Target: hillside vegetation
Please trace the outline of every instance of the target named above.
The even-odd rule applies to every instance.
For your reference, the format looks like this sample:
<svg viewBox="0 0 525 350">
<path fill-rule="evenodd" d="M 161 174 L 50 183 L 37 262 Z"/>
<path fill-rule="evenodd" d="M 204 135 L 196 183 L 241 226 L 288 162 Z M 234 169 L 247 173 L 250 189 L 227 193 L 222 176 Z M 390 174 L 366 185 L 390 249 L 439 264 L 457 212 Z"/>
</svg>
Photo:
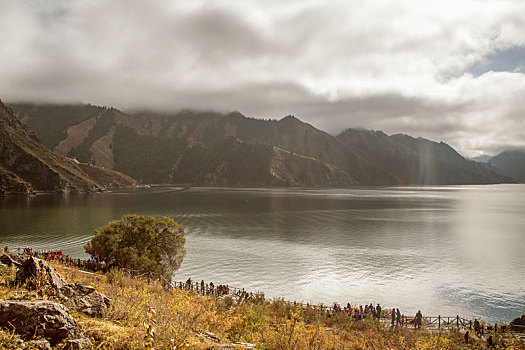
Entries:
<svg viewBox="0 0 525 350">
<path fill-rule="evenodd" d="M 504 151 L 488 160 L 489 163 L 492 164 L 500 169 L 506 174 L 512 177 L 517 180 L 521 181 L 525 181 L 525 150 L 510 150 L 508 151 Z"/>
<path fill-rule="evenodd" d="M 144 183 L 166 183 L 196 185 L 235 186 L 274 186 L 341 187 L 357 185 L 392 185 L 481 184 L 507 182 L 512 180 L 490 164 L 483 164 L 465 159 L 448 145 L 405 135 L 389 136 L 379 131 L 348 129 L 336 138 L 292 116 L 288 116 L 280 120 L 264 120 L 248 118 L 237 112 L 227 113 L 185 111 L 169 114 L 146 112 L 124 113 L 115 109 L 88 105 L 50 105 L 12 104 L 19 119 L 34 129 L 35 133 L 58 152 L 85 161 L 126 173 Z M 70 119 L 63 117 L 69 113 Z"/>
<path fill-rule="evenodd" d="M 72 192 L 99 191 L 111 186 L 128 186 L 136 183 L 132 178 L 114 171 L 78 164 L 62 155 L 55 153 L 41 143 L 37 136 L 25 125 L 21 123 L 5 105 L 0 100 L 0 193 L 29 193 L 33 191 L 47 191 Z"/>
<path fill-rule="evenodd" d="M 367 318 L 363 321 L 356 321 L 344 314 L 321 313 L 285 302 L 280 299 L 268 300 L 259 294 L 248 298 L 203 296 L 188 290 L 166 288 L 157 282 L 149 282 L 143 278 L 133 278 L 117 270 L 113 270 L 104 275 L 99 273 L 94 274 L 82 272 L 75 268 L 55 263 L 54 265 L 67 281 L 93 286 L 111 299 L 111 307 L 105 314 L 94 317 L 75 312 L 71 313 L 84 334 L 91 340 L 94 348 L 113 349 L 142 349 L 147 341 L 157 349 L 238 349 L 255 347 L 259 349 L 465 349 L 485 349 L 484 342 L 473 337 L 467 346 L 464 342 L 462 333 L 454 331 L 444 331 L 437 333 L 409 328 L 384 326 L 375 319 Z M 7 285 L 13 278 L 13 271 L 0 264 L 0 294 L 3 299 L 29 299 L 41 298 L 54 300 L 52 294 L 25 291 L 23 286 L 14 288 Z M 7 349 L 16 349 L 18 344 L 16 332 L 11 333 L 0 330 L 0 346 Z M 498 348 L 525 349 L 524 345 L 515 339 L 504 339 L 495 337 Z"/>
</svg>

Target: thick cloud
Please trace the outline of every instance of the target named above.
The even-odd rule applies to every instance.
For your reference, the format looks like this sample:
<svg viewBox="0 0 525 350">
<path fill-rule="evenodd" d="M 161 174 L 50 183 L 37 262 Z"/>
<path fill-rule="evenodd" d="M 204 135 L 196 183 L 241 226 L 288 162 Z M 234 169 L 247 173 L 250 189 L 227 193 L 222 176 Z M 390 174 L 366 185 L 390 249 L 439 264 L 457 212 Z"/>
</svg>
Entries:
<svg viewBox="0 0 525 350">
<path fill-rule="evenodd" d="M 252 117 L 277 118 L 292 114 L 326 131 L 337 133 L 348 127 L 381 129 L 389 133 L 401 132 L 447 142 L 469 156 L 485 153 L 496 153 L 505 148 L 525 146 L 525 79 L 523 55 L 525 49 L 525 3 L 521 1 L 393 1 L 228 1 L 94 0 L 20 1 L 0 0 L 0 98 L 7 101 L 87 102 L 126 109 L 151 108 L 161 110 L 196 109 L 237 110 Z"/>
</svg>

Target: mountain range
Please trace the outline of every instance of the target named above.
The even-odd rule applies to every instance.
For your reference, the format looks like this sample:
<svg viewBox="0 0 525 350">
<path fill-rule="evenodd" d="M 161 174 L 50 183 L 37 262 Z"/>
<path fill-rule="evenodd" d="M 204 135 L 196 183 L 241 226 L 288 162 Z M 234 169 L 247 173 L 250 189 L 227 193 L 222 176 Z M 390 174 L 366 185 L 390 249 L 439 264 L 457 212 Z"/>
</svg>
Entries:
<svg viewBox="0 0 525 350">
<path fill-rule="evenodd" d="M 156 113 L 148 111 L 125 113 L 113 108 L 81 104 L 69 105 L 19 103 L 10 105 L 18 119 L 35 132 L 45 145 L 61 155 L 76 159 L 82 163 L 89 163 L 122 172 L 144 183 L 164 183 L 206 186 L 273 186 L 340 187 L 359 185 L 404 185 L 481 184 L 507 182 L 512 180 L 494 166 L 465 159 L 447 144 L 399 134 L 390 136 L 380 131 L 349 129 L 334 137 L 290 115 L 277 121 L 248 118 L 237 112 L 223 113 L 185 110 L 177 113 Z"/>
<path fill-rule="evenodd" d="M 525 150 L 521 149 L 514 150 L 510 150 L 504 151 L 488 160 L 488 163 L 494 165 L 503 171 L 507 175 L 519 181 L 525 181 Z"/>
<path fill-rule="evenodd" d="M 129 186 L 135 184 L 135 180 L 116 171 L 79 163 L 55 152 L 43 145 L 34 133 L 14 116 L 11 110 L 0 101 L 0 194 L 11 193 L 23 193 L 28 194 L 34 191 L 56 191 L 65 193 L 76 192 L 100 191 L 113 186 Z"/>
</svg>

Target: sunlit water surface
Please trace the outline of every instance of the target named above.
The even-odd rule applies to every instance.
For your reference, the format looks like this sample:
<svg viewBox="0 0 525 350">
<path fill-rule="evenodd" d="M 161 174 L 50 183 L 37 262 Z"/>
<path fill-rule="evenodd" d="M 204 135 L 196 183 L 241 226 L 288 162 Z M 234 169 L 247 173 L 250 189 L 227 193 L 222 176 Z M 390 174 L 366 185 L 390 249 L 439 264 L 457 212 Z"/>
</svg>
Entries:
<svg viewBox="0 0 525 350">
<path fill-rule="evenodd" d="M 181 188 L 167 187 L 128 190 L 92 195 L 41 195 L 27 199 L 12 197 L 0 200 L 0 244 L 13 248 L 30 246 L 36 249 L 61 249 L 74 257 L 84 257 L 83 244 L 88 241 L 94 229 L 127 213 L 172 217 L 185 226 L 187 235 L 187 253 L 182 266 L 175 276 L 176 280 L 194 279 L 264 291 L 268 296 L 308 302 L 379 303 L 387 307 L 398 307 L 407 314 L 415 313 L 420 308 L 425 315 L 443 315 L 480 316 L 489 321 L 511 320 L 515 316 L 525 312 L 525 185 L 492 185 L 488 186 L 379 188 L 362 188 L 338 190 L 260 189 Z"/>
</svg>

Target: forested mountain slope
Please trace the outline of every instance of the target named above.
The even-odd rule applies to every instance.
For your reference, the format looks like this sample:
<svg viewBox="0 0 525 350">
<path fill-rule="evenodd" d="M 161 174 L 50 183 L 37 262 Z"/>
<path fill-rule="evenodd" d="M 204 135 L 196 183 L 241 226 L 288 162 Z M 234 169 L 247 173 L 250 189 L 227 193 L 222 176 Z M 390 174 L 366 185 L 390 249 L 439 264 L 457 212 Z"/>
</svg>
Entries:
<svg viewBox="0 0 525 350">
<path fill-rule="evenodd" d="M 87 162 L 124 172 L 144 183 L 165 183 L 199 185 L 240 186 L 286 186 L 327 187 L 361 185 L 374 185 L 495 183 L 509 181 L 507 177 L 501 175 L 494 167 L 467 160 L 448 145 L 405 135 L 389 136 L 379 131 L 349 129 L 335 137 L 291 116 L 278 120 L 265 120 L 248 118 L 237 112 L 227 113 L 185 111 L 169 114 L 147 112 L 124 113 L 116 109 L 86 105 L 54 105 L 12 104 L 19 119 L 28 125 L 46 144 L 62 154 Z"/>
<path fill-rule="evenodd" d="M 508 150 L 501 153 L 491 158 L 488 162 L 494 165 L 500 169 L 504 174 L 509 176 L 517 180 L 521 181 L 525 181 L 525 150 Z"/>
</svg>

